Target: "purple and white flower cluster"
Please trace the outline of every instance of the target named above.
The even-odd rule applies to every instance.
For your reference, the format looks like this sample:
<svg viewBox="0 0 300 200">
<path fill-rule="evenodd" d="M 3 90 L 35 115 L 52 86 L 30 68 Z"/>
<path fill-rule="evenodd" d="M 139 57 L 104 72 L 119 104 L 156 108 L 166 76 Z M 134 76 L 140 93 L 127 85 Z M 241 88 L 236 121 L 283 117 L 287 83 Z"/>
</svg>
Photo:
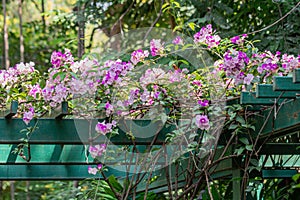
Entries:
<svg viewBox="0 0 300 200">
<path fill-rule="evenodd" d="M 94 175 L 96 175 L 98 171 L 99 172 L 103 167 L 103 165 L 102 164 L 98 164 L 97 167 L 93 167 L 89 166 L 88 169 L 88 173 Z"/>
<path fill-rule="evenodd" d="M 23 121 L 24 121 L 27 126 L 32 119 L 33 119 L 35 112 L 34 113 L 34 108 L 32 107 L 30 107 L 28 111 L 24 112 L 23 117 Z"/>
<path fill-rule="evenodd" d="M 206 26 L 201 28 L 199 32 L 197 32 L 194 36 L 194 41 L 197 45 L 197 43 L 202 43 L 207 45 L 209 49 L 210 48 L 217 47 L 220 43 L 221 39 L 219 35 L 215 35 L 213 31 L 211 23 Z"/>
<path fill-rule="evenodd" d="M 164 47 L 164 42 L 161 41 L 161 39 L 152 39 L 150 42 L 150 48 L 151 54 L 152 56 L 163 55 L 164 53 L 165 48 Z"/>
<path fill-rule="evenodd" d="M 100 134 L 105 135 L 108 133 L 112 132 L 112 129 L 117 126 L 115 125 L 117 124 L 116 121 L 112 121 L 111 123 L 107 123 L 104 121 L 102 122 L 98 122 L 95 128 L 96 132 Z"/>
<path fill-rule="evenodd" d="M 106 151 L 107 145 L 105 144 L 99 144 L 101 145 L 90 146 L 89 148 L 89 152 L 92 158 L 101 157 L 104 152 Z"/>
<path fill-rule="evenodd" d="M 103 152 L 104 154 L 107 148 L 107 145 L 105 144 L 98 144 L 96 145 L 91 145 L 88 150 L 91 156 L 91 157 L 95 159 L 100 157 L 103 156 Z M 88 173 L 91 174 L 96 175 L 98 171 L 99 172 L 103 167 L 103 165 L 102 164 L 98 164 L 97 167 L 93 167 L 89 166 L 88 169 Z"/>
<path fill-rule="evenodd" d="M 0 85 L 2 88 L 9 89 L 15 84 L 21 82 L 25 82 L 34 74 L 38 72 L 34 69 L 35 63 L 31 62 L 27 63 L 20 62 L 22 63 L 17 64 L 13 67 L 10 68 L 6 70 L 0 70 Z"/>
<path fill-rule="evenodd" d="M 148 50 L 142 51 L 144 50 L 140 49 L 135 51 L 131 54 L 131 62 L 135 65 L 140 62 L 144 61 L 146 57 L 147 58 L 149 56 L 149 52 Z"/>
<path fill-rule="evenodd" d="M 216 63 L 219 65 L 219 69 L 224 71 L 225 72 L 227 77 L 235 79 L 234 80 L 236 85 L 243 83 L 250 84 L 253 78 L 254 77 L 245 76 L 245 74 L 246 66 L 249 64 L 250 60 L 247 55 L 246 53 L 232 49 L 231 49 L 227 51 L 226 51 L 224 55 L 223 63 Z"/>
<path fill-rule="evenodd" d="M 245 40 L 245 38 L 249 37 L 246 35 L 248 34 L 242 34 L 242 36 L 235 36 L 230 39 L 230 41 L 234 44 L 240 45 L 244 44 Z"/>
</svg>

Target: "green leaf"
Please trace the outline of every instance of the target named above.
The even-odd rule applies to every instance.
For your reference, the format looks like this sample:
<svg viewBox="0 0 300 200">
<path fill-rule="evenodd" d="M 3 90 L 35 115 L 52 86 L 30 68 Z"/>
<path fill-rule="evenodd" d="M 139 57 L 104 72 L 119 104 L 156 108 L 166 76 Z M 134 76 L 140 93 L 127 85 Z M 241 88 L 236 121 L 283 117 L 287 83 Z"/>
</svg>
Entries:
<svg viewBox="0 0 300 200">
<path fill-rule="evenodd" d="M 252 151 L 253 149 L 253 145 L 246 145 L 246 149 L 249 151 Z"/>
<path fill-rule="evenodd" d="M 116 176 L 112 175 L 108 178 L 109 183 L 119 192 L 121 192 L 123 189 L 122 185 L 121 185 L 115 177 Z"/>
<path fill-rule="evenodd" d="M 245 149 L 244 147 L 240 147 L 240 148 L 235 150 L 235 152 L 237 155 L 241 155 Z"/>
<path fill-rule="evenodd" d="M 250 159 L 250 163 L 255 166 L 258 166 L 259 164 L 258 160 L 256 159 Z"/>
<path fill-rule="evenodd" d="M 174 1 L 171 3 L 175 5 L 174 7 L 176 8 L 180 8 L 180 4 L 178 2 Z"/>
<path fill-rule="evenodd" d="M 246 124 L 245 120 L 240 116 L 237 116 L 236 119 L 236 121 L 242 124 Z"/>
<path fill-rule="evenodd" d="M 237 129 L 236 128 L 240 125 L 237 124 L 231 124 L 228 129 L 231 130 Z"/>
<path fill-rule="evenodd" d="M 292 176 L 292 179 L 296 182 L 299 180 L 300 176 L 300 174 L 296 174 Z"/>
<path fill-rule="evenodd" d="M 248 138 L 242 137 L 244 138 L 239 138 L 239 139 L 243 144 L 248 145 L 249 145 L 249 141 Z"/>
<path fill-rule="evenodd" d="M 214 184 L 211 186 L 211 192 L 214 200 L 219 200 L 220 198 L 219 199 L 220 195 L 218 192 L 218 189 L 216 188 Z"/>
<path fill-rule="evenodd" d="M 295 188 L 300 188 L 300 183 L 291 187 L 294 188 L 297 189 Z"/>
<path fill-rule="evenodd" d="M 188 26 L 194 31 L 195 31 L 195 23 L 194 22 L 190 22 L 189 24 L 188 22 Z"/>
</svg>

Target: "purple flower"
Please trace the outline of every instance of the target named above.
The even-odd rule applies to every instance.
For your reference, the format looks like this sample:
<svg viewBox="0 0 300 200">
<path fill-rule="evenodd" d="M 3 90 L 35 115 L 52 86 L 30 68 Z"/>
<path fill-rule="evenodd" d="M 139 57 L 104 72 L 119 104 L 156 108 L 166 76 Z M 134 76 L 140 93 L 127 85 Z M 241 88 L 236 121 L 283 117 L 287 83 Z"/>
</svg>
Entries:
<svg viewBox="0 0 300 200">
<path fill-rule="evenodd" d="M 98 122 L 98 124 L 96 126 L 95 130 L 99 133 L 103 134 L 104 135 L 108 133 L 109 131 L 106 124 L 104 122 L 102 123 Z"/>
<path fill-rule="evenodd" d="M 198 100 L 198 104 L 203 107 L 205 107 L 209 105 L 209 101 L 207 100 Z"/>
<path fill-rule="evenodd" d="M 298 67 L 300 63 L 298 59 L 298 57 L 297 59 L 294 55 L 290 55 L 284 54 L 281 59 L 282 65 L 282 66 L 285 70 L 287 72 L 291 71 Z"/>
<path fill-rule="evenodd" d="M 109 68 L 106 70 L 102 70 L 104 71 L 103 76 L 104 76 L 101 82 L 101 84 L 106 85 L 104 86 L 111 85 L 117 82 L 117 83 L 121 81 L 121 77 L 126 75 L 128 72 L 129 71 L 133 69 L 133 67 L 132 63 L 128 62 L 123 62 L 120 60 L 113 61 L 109 60 L 104 63 L 104 66 L 101 66 L 102 69 Z"/>
<path fill-rule="evenodd" d="M 98 171 L 102 169 L 103 165 L 102 164 L 98 164 L 97 167 L 94 167 L 88 166 L 88 173 L 91 174 L 96 175 Z"/>
<path fill-rule="evenodd" d="M 180 36 L 177 36 L 172 42 L 173 44 L 178 45 L 183 45 L 183 41 Z"/>
<path fill-rule="evenodd" d="M 196 115 L 195 120 L 195 122 L 198 128 L 200 128 L 202 130 L 208 130 L 210 127 L 209 123 L 209 119 L 208 119 L 207 115 Z"/>
<path fill-rule="evenodd" d="M 97 166 L 98 170 L 101 170 L 103 166 L 102 164 L 98 164 Z"/>
<path fill-rule="evenodd" d="M 145 58 L 149 56 L 149 51 L 145 50 L 144 52 L 142 49 L 141 49 L 134 51 L 131 55 L 131 62 L 135 65 L 140 62 L 143 61 L 144 61 Z"/>
<path fill-rule="evenodd" d="M 108 102 L 105 104 L 106 114 L 108 117 L 112 112 L 113 114 L 114 109 L 113 105 L 112 105 Z"/>
<path fill-rule="evenodd" d="M 248 74 L 244 79 L 244 84 L 249 85 L 250 85 L 254 77 L 252 74 Z"/>
<path fill-rule="evenodd" d="M 33 86 L 32 87 L 29 92 L 28 95 L 33 97 L 36 98 L 36 95 L 40 93 L 41 93 L 41 89 L 39 85 L 37 84 Z"/>
<path fill-rule="evenodd" d="M 59 51 L 54 51 L 51 56 L 51 62 L 54 67 L 57 68 L 63 65 L 63 62 L 66 57 L 66 55 Z"/>
<path fill-rule="evenodd" d="M 113 123 L 98 122 L 98 123 L 95 128 L 96 132 L 101 133 L 99 134 L 105 135 L 113 130 L 111 129 L 116 126 L 116 122 L 114 121 L 111 122 Z"/>
<path fill-rule="evenodd" d="M 239 45 L 244 43 L 245 39 L 246 37 L 247 39 L 247 34 L 243 34 L 240 38 L 240 36 L 235 36 L 230 39 L 233 44 L 238 44 Z"/>
<path fill-rule="evenodd" d="M 88 169 L 88 173 L 91 174 L 96 175 L 98 171 L 98 169 L 93 167 L 90 167 L 89 165 Z"/>
<path fill-rule="evenodd" d="M 195 80 L 191 83 L 194 85 L 196 85 L 200 87 L 202 86 L 201 81 L 197 80 Z"/>
<path fill-rule="evenodd" d="M 207 36 L 206 39 L 206 44 L 208 45 L 208 49 L 209 48 L 217 47 L 220 43 L 221 38 L 217 35 L 213 35 L 211 36 Z"/>
<path fill-rule="evenodd" d="M 51 62 L 54 68 L 58 68 L 66 64 L 73 64 L 74 60 L 74 59 L 69 49 L 65 49 L 65 53 L 63 53 L 59 51 L 54 51 L 51 56 Z"/>
<path fill-rule="evenodd" d="M 154 56 L 158 55 L 162 55 L 164 51 L 164 46 L 163 48 L 164 43 L 161 42 L 161 39 L 152 39 L 150 42 L 150 47 L 151 55 Z"/>
<path fill-rule="evenodd" d="M 245 66 L 249 64 L 250 60 L 247 55 L 247 54 L 241 51 L 237 51 L 233 49 L 229 50 L 223 55 L 224 59 L 222 64 L 218 64 L 220 69 L 225 71 L 227 77 L 232 78 L 233 78 L 236 84 L 243 82 L 244 74 L 243 70 L 245 69 Z"/>
<path fill-rule="evenodd" d="M 162 93 L 158 91 L 157 90 L 154 94 L 154 98 L 158 99 L 160 94 Z"/>
<path fill-rule="evenodd" d="M 105 144 L 99 144 L 101 145 L 90 146 L 89 149 L 89 153 L 90 153 L 92 158 L 94 158 L 102 156 L 102 154 L 106 151 L 107 145 Z"/>
<path fill-rule="evenodd" d="M 194 35 L 194 42 L 197 43 L 203 43 L 208 45 L 208 49 L 209 48 L 217 47 L 220 43 L 221 37 L 220 39 L 219 35 L 213 35 L 212 25 L 210 24 L 209 24 L 206 26 L 201 28 L 201 30 Z"/>
<path fill-rule="evenodd" d="M 24 112 L 23 116 L 23 120 L 27 126 L 32 119 L 33 119 L 34 115 L 34 108 L 32 107 L 30 107 L 29 110 L 30 111 Z"/>
</svg>

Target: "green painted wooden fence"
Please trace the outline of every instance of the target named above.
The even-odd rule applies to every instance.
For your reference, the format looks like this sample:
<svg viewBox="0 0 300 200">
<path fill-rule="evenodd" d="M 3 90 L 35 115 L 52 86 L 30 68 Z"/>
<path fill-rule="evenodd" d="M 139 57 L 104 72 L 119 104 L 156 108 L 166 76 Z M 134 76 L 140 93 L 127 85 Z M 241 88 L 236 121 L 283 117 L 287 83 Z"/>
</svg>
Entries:
<svg viewBox="0 0 300 200">
<path fill-rule="evenodd" d="M 9 110 L 1 115 L 0 122 L 0 180 L 61 179 L 77 179 L 94 178 L 87 171 L 87 166 L 93 164 L 92 158 L 87 154 L 87 150 L 84 145 L 90 142 L 89 135 L 78 134 L 78 126 L 84 129 L 88 129 L 89 124 L 84 120 L 62 119 L 68 112 L 66 105 L 62 106 L 60 111 L 56 113 L 53 118 L 33 120 L 31 124 L 38 123 L 39 128 L 30 136 L 30 149 L 25 147 L 25 154 L 26 160 L 12 152 L 20 142 L 21 135 L 20 131 L 26 127 L 22 120 L 13 118 L 17 111 L 17 102 L 13 102 Z M 262 176 L 267 177 L 289 177 L 297 172 L 300 167 L 300 163 L 299 159 L 300 151 L 298 147 L 299 142 L 300 118 L 300 72 L 297 68 L 291 77 L 274 77 L 274 83 L 257 85 L 255 92 L 242 92 L 238 101 L 240 104 L 251 105 L 257 110 L 259 114 L 255 115 L 255 130 L 252 135 L 259 138 L 259 143 L 264 144 L 260 152 L 260 164 L 262 167 Z M 238 177 L 239 175 L 233 165 L 233 160 L 228 159 L 221 162 L 219 166 L 212 175 L 214 178 L 229 177 Z M 116 145 L 128 145 L 132 144 L 132 140 L 128 139 L 125 132 L 120 129 L 120 135 L 110 139 Z M 164 133 L 168 133 L 173 130 L 171 126 L 162 129 L 155 141 L 154 145 L 163 145 L 165 141 Z M 124 171 L 112 167 L 107 163 L 109 169 L 106 173 L 107 176 L 113 174 L 117 177 L 123 177 L 126 175 Z M 134 142 L 142 148 L 150 144 L 155 136 L 147 138 L 137 138 Z M 165 192 L 166 186 L 166 181 L 163 179 L 156 181 L 154 185 L 150 188 Z M 284 142 L 274 142 L 276 138 L 282 138 L 290 135 L 293 134 L 294 142 L 287 140 Z M 107 141 L 107 137 L 98 137 L 94 143 L 102 143 Z M 164 169 L 154 173 L 160 174 L 165 173 Z M 147 122 L 139 121 L 140 125 Z M 183 185 L 179 180 L 178 184 Z M 95 119 L 93 123 L 98 122 Z"/>
</svg>

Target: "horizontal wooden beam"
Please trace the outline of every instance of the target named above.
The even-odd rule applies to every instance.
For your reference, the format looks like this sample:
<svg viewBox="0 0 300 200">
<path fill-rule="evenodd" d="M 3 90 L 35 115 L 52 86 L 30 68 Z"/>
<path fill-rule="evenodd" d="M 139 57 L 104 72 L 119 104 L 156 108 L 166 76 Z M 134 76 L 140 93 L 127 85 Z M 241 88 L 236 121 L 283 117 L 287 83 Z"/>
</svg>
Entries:
<svg viewBox="0 0 300 200">
<path fill-rule="evenodd" d="M 0 165 L 3 164 L 85 164 L 87 161 L 87 157 L 89 162 L 93 162 L 93 158 L 91 158 L 85 150 L 84 145 L 62 145 L 58 144 L 54 145 L 42 145 L 30 144 L 30 154 L 31 158 L 29 162 L 13 152 L 17 147 L 16 143 L 15 145 L 1 144 L 0 147 Z M 28 153 L 28 148 L 23 146 L 24 150 L 24 155 L 27 159 L 29 157 Z"/>
<path fill-rule="evenodd" d="M 291 91 L 300 92 L 300 83 L 294 83 L 293 81 L 293 77 L 281 76 L 283 77 L 273 77 L 273 90 L 276 91 Z"/>
<path fill-rule="evenodd" d="M 256 87 L 256 98 L 296 98 L 296 92 L 286 91 L 273 91 L 273 85 L 271 84 L 258 84 Z"/>
<path fill-rule="evenodd" d="M 266 143 L 265 145 L 264 143 L 259 153 L 261 155 L 296 155 L 300 155 L 300 144 L 298 143 Z"/>
<path fill-rule="evenodd" d="M 255 92 L 241 92 L 240 100 L 240 104 L 249 105 L 272 105 L 280 103 L 284 100 L 283 99 L 271 98 L 257 98 Z"/>
<path fill-rule="evenodd" d="M 163 128 L 159 121 L 155 122 L 151 122 L 150 120 L 142 120 L 128 121 L 119 126 L 119 135 L 110 138 L 109 134 L 105 136 L 97 134 L 94 128 L 99 120 L 94 119 L 90 124 L 88 120 L 74 119 L 66 119 L 62 120 L 50 119 L 40 119 L 36 120 L 32 120 L 29 125 L 33 126 L 36 122 L 38 128 L 30 135 L 30 144 L 76 144 L 107 143 L 108 140 L 114 144 L 118 145 L 134 144 L 131 138 L 126 133 L 134 134 L 134 142 L 137 144 L 150 144 L 156 136 L 158 134 L 154 144 L 164 144 L 166 134 L 170 133 L 174 130 L 176 130 L 176 126 L 166 124 Z M 0 118 L 0 144 L 20 144 L 20 139 L 25 137 L 25 133 L 21 134 L 20 131 L 27 128 L 22 119 L 14 119 L 8 120 L 4 118 Z M 95 138 L 93 141 L 89 135 Z M 89 129 L 92 132 L 89 134 Z"/>
<path fill-rule="evenodd" d="M 274 155 L 270 154 L 268 155 L 262 155 L 260 159 L 261 165 L 263 165 L 262 168 L 281 168 L 285 169 L 290 168 L 300 168 L 300 156 L 298 155 Z"/>
<path fill-rule="evenodd" d="M 17 165 L 11 164 L 9 165 L 0 165 L 0 180 L 79 180 L 89 178 L 104 178 L 100 175 L 93 175 L 88 173 L 88 165 Z M 126 173 L 125 172 L 116 170 L 112 168 L 108 168 L 108 172 L 105 172 L 106 176 L 114 175 L 118 178 L 124 177 Z"/>
<path fill-rule="evenodd" d="M 262 177 L 265 178 L 290 178 L 294 175 L 298 173 L 297 170 L 293 169 L 265 169 L 263 170 L 262 171 Z"/>
</svg>

